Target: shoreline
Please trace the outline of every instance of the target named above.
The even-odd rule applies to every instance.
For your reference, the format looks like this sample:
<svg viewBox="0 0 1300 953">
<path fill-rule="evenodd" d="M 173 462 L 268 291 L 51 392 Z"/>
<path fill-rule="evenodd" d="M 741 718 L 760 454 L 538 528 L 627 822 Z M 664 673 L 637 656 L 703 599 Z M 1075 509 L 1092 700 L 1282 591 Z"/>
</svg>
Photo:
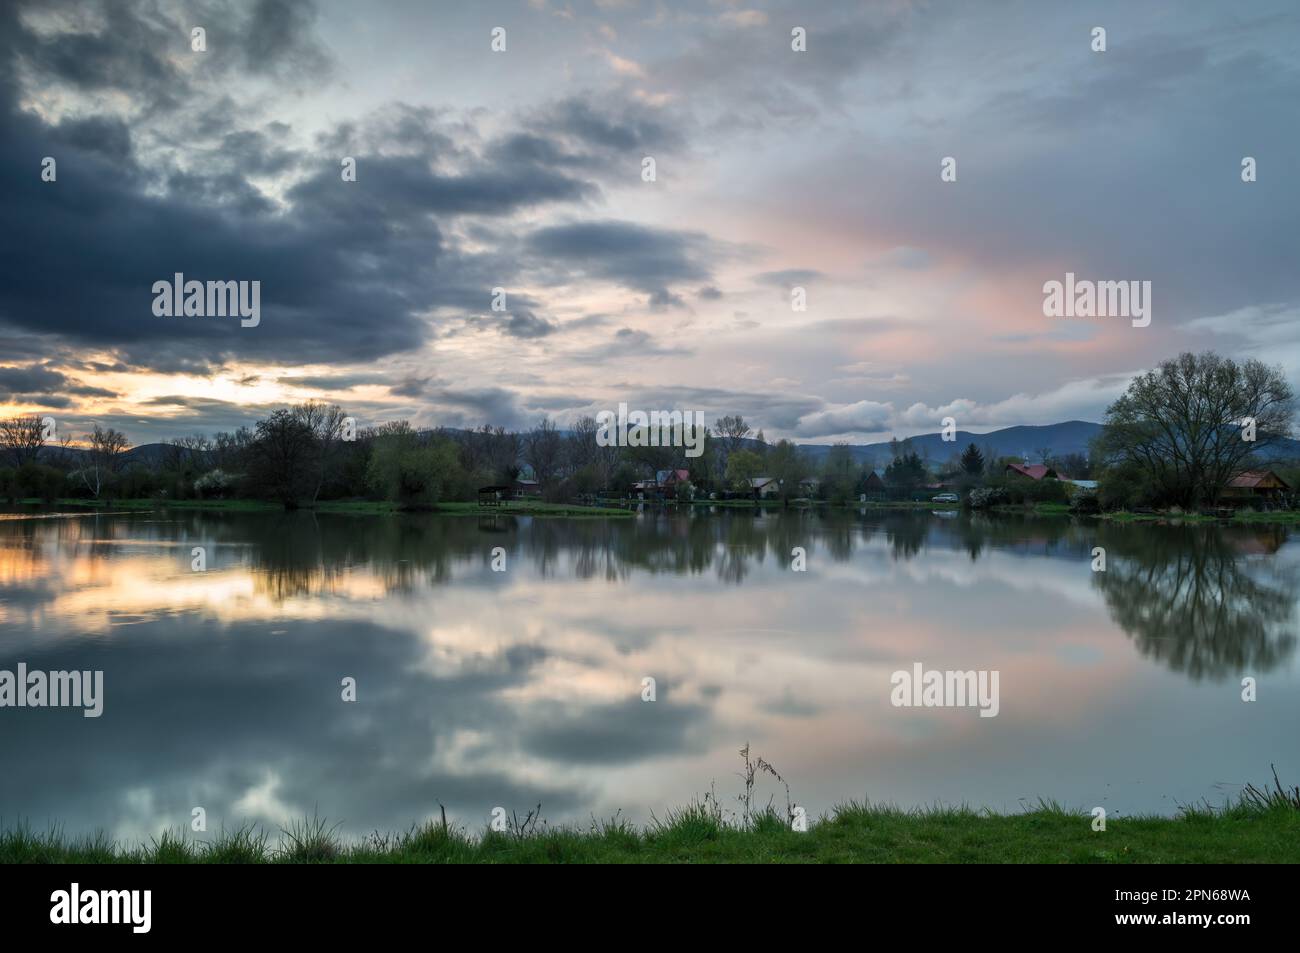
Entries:
<svg viewBox="0 0 1300 953">
<path fill-rule="evenodd" d="M 1118 511 L 1090 514 L 1075 514 L 1063 503 L 1041 503 L 1029 505 L 1003 504 L 974 512 L 957 505 L 927 501 L 884 501 L 839 503 L 799 500 L 786 507 L 778 501 L 732 500 L 660 501 L 625 501 L 603 505 L 549 503 L 538 500 L 511 501 L 495 506 L 482 506 L 475 502 L 447 502 L 421 508 L 405 508 L 398 504 L 384 501 L 339 500 L 299 506 L 296 511 L 366 515 L 434 514 L 447 515 L 518 515 L 581 518 L 624 518 L 635 516 L 639 505 L 668 509 L 706 507 L 724 509 L 803 510 L 814 509 L 847 510 L 973 512 L 1050 517 L 1063 517 L 1124 523 L 1168 523 L 1218 525 L 1300 524 L 1300 510 L 1262 512 L 1242 510 L 1230 517 L 1210 516 L 1195 513 L 1145 512 Z M 260 500 L 199 500 L 165 501 L 147 499 L 99 500 L 60 498 L 47 505 L 43 500 L 27 498 L 10 505 L 75 507 L 90 512 L 101 510 L 141 512 L 172 509 L 242 512 L 291 512 L 279 504 Z"/>
</svg>

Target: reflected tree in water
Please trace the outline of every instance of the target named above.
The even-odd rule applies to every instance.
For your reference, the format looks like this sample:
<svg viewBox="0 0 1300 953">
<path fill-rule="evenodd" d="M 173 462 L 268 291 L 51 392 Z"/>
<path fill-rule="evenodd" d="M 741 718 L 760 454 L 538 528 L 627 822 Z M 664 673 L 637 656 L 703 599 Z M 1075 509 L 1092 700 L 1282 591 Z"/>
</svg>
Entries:
<svg viewBox="0 0 1300 953">
<path fill-rule="evenodd" d="M 1098 541 L 1107 551 L 1107 569 L 1094 575 L 1112 616 L 1132 639 L 1141 653 L 1195 679 L 1221 679 L 1270 671 L 1291 658 L 1296 640 L 1292 627 L 1297 589 L 1296 569 L 1256 558 L 1276 551 L 1287 534 L 1281 527 L 1262 528 L 1169 526 L 1102 526 Z"/>
</svg>

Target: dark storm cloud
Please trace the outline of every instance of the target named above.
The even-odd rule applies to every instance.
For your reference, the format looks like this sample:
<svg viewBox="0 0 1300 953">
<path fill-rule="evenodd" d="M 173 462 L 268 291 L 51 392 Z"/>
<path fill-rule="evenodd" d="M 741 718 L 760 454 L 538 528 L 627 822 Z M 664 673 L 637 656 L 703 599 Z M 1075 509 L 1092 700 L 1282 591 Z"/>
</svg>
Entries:
<svg viewBox="0 0 1300 953">
<path fill-rule="evenodd" d="M 15 393 L 5 395 L 6 399 L 19 403 L 30 404 L 45 408 L 62 409 L 70 407 L 72 403 L 71 398 L 64 396 L 30 393 Z"/>
<path fill-rule="evenodd" d="M 9 266 L 0 293 L 0 322 L 86 346 L 115 349 L 134 364 L 162 371 L 207 371 L 232 358 L 334 363 L 370 360 L 419 347 L 430 335 L 423 313 L 442 307 L 482 307 L 484 289 L 509 278 L 516 265 L 494 254 L 462 255 L 447 237 L 445 221 L 458 215 L 508 216 L 521 209 L 546 203 L 577 202 L 595 194 L 595 186 L 545 165 L 546 149 L 522 165 L 505 160 L 469 162 L 462 171 L 434 166 L 427 157 L 359 154 L 357 182 L 343 183 L 337 158 L 307 157 L 277 145 L 284 124 L 241 130 L 224 121 L 207 165 L 161 170 L 162 179 L 138 164 L 126 125 L 110 118 L 67 120 L 55 127 L 17 109 L 12 82 L 0 84 L 0 140 L 22 145 L 0 154 L 0 254 Z M 127 21 L 102 35 L 62 34 L 44 41 L 29 34 L 8 11 L 11 45 L 0 78 L 10 77 L 14 47 L 37 53 L 37 69 L 85 88 L 130 89 L 174 79 L 166 62 L 137 54 L 140 44 L 155 49 L 165 29 L 114 8 L 109 15 Z M 244 329 L 232 318 L 155 317 L 152 286 L 178 272 L 188 279 L 261 281 L 261 323 Z M 402 145 L 421 141 L 447 144 L 432 110 L 394 108 L 382 120 Z M 303 4 L 261 4 L 252 16 L 270 38 L 303 30 L 308 18 Z M 292 170 L 307 174 L 285 194 L 290 208 L 284 211 L 246 178 Z M 531 313 L 512 316 L 504 330 L 515 337 L 542 337 L 552 326 Z M 40 157 L 57 158 L 57 182 L 40 181 Z M 85 44 L 111 48 L 77 62 Z"/>
<path fill-rule="evenodd" d="M 66 406 L 68 395 L 84 397 L 116 397 L 115 392 L 102 388 L 85 385 L 56 370 L 40 365 L 0 367 L 0 399 L 13 400 L 30 399 L 38 395 L 46 399 L 31 401 L 41 403 L 45 406 Z M 58 403 L 51 403 L 48 398 L 54 396 Z"/>
<path fill-rule="evenodd" d="M 411 376 L 406 378 L 397 384 L 390 386 L 389 391 L 393 396 L 406 397 L 418 397 L 423 395 L 429 385 L 431 379 Z"/>
<path fill-rule="evenodd" d="M 722 248 L 702 233 L 656 228 L 623 221 L 606 220 L 544 227 L 529 235 L 526 244 L 529 251 L 543 261 L 538 263 L 551 270 L 555 281 L 569 281 L 579 277 L 607 281 L 649 294 L 657 304 L 681 300 L 670 290 L 673 284 L 707 281 L 711 273 L 706 264 L 722 256 Z"/>
<path fill-rule="evenodd" d="M 181 109 L 200 86 L 232 74 L 264 76 L 279 82 L 318 81 L 330 72 L 331 61 L 313 32 L 317 9 L 311 0 L 257 0 L 256 4 L 221 0 L 169 7 L 121 2 L 57 2 L 28 5 L 44 13 L 55 11 L 78 15 L 64 18 L 69 28 L 44 34 L 26 30 L 14 45 L 26 69 L 47 82 L 59 83 L 84 93 L 122 92 L 149 112 Z M 207 32 L 207 52 L 196 52 L 191 49 L 191 29 L 201 27 Z M 181 65 L 184 56 L 202 56 L 198 70 L 183 69 Z"/>
<path fill-rule="evenodd" d="M 358 386 L 371 385 L 391 385 L 392 375 L 387 373 L 361 372 L 330 375 L 309 375 L 277 378 L 279 384 L 323 390 L 347 390 Z"/>
<path fill-rule="evenodd" d="M 328 53 L 315 41 L 314 25 L 317 15 L 316 4 L 310 0 L 258 0 L 242 25 L 240 46 L 246 68 L 253 73 L 277 76 L 289 75 L 324 76 L 332 66 Z"/>
<path fill-rule="evenodd" d="M 109 160 L 130 166 L 131 138 L 129 128 L 122 120 L 110 117 L 89 117 L 81 119 L 69 119 L 50 129 L 51 141 L 70 147 L 74 150 L 95 154 Z"/>
<path fill-rule="evenodd" d="M 66 376 L 38 365 L 23 367 L 0 367 L 0 392 L 40 392 L 49 393 L 61 388 L 66 382 Z"/>
<path fill-rule="evenodd" d="M 608 158 L 623 157 L 629 169 L 639 170 L 644 154 L 658 155 L 681 148 L 684 144 L 681 117 L 675 115 L 670 118 L 663 113 L 630 100 L 607 100 L 599 103 L 589 98 L 570 97 L 543 110 L 534 124 L 550 133 L 565 136 L 580 150 L 604 154 Z"/>
<path fill-rule="evenodd" d="M 591 186 L 561 173 L 534 167 L 524 170 L 514 166 L 486 167 L 461 175 L 441 174 L 430 169 L 427 163 L 405 157 L 357 157 L 358 181 L 351 185 L 360 186 L 375 213 L 413 225 L 426 213 L 503 215 L 522 207 L 548 202 L 578 201 L 591 194 Z M 348 214 L 353 198 L 340 185 L 339 165 L 333 161 L 328 169 L 290 190 L 289 199 L 296 205 L 326 208 L 336 214 Z"/>
<path fill-rule="evenodd" d="M 546 337 L 556 332 L 561 327 L 554 322 L 539 316 L 528 308 L 516 308 L 506 313 L 491 312 L 473 315 L 466 320 L 464 328 L 476 330 L 495 330 L 507 336 L 525 340 Z M 461 329 L 449 328 L 445 331 L 448 336 L 456 334 Z"/>
<path fill-rule="evenodd" d="M 317 146 L 326 154 L 349 155 L 367 152 L 366 144 L 383 143 L 386 154 L 398 153 L 443 158 L 465 155 L 455 144 L 454 132 L 474 132 L 470 126 L 459 129 L 443 125 L 447 117 L 445 110 L 395 101 L 380 108 L 360 121 L 347 120 L 317 135 Z"/>
<path fill-rule="evenodd" d="M 21 27 L 17 21 L 18 5 L 6 4 L 8 25 L 0 33 L 11 38 L 10 52 L 17 55 L 28 71 L 83 92 L 120 91 L 131 95 L 137 102 L 174 109 L 188 94 L 191 87 L 183 71 L 171 57 L 189 48 L 189 31 L 158 16 L 143 16 L 141 9 L 129 3 L 104 3 L 82 8 L 83 12 L 97 11 L 103 25 L 99 31 L 73 30 L 42 36 Z M 73 2 L 52 5 L 67 12 L 77 9 Z"/>
<path fill-rule="evenodd" d="M 508 315 L 502 326 L 502 330 L 509 336 L 520 338 L 529 339 L 544 337 L 554 333 L 557 327 L 554 323 L 541 318 L 529 311 L 517 311 Z"/>
</svg>

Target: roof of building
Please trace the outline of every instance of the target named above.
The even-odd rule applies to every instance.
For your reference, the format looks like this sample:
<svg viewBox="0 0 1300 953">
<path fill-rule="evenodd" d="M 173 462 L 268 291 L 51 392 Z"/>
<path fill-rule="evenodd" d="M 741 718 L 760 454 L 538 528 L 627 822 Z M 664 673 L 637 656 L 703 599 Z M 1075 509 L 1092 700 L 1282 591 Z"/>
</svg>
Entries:
<svg viewBox="0 0 1300 953">
<path fill-rule="evenodd" d="M 1269 488 L 1278 487 L 1289 489 L 1289 485 L 1271 470 L 1247 470 L 1237 475 L 1229 482 L 1229 486 L 1235 488 Z"/>
<path fill-rule="evenodd" d="M 1055 469 L 1043 464 L 1026 464 L 1008 463 L 1006 468 L 1036 480 L 1040 480 L 1046 477 L 1057 479 L 1065 479 Z"/>
<path fill-rule="evenodd" d="M 774 481 L 774 477 L 761 476 L 763 477 L 758 477 L 750 478 L 749 482 L 751 487 L 755 489 L 759 489 Z"/>
</svg>

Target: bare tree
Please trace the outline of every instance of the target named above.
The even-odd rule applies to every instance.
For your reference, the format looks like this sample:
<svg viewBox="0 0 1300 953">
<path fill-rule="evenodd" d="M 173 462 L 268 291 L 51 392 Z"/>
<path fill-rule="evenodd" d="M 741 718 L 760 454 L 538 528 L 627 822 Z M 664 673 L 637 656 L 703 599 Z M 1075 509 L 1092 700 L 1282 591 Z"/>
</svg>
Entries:
<svg viewBox="0 0 1300 953">
<path fill-rule="evenodd" d="M 279 409 L 256 424 L 256 435 L 251 454 L 251 463 L 254 477 L 272 496 L 287 508 L 294 508 L 315 481 L 317 444 L 314 433 L 298 416 L 289 410 Z"/>
<path fill-rule="evenodd" d="M 215 435 L 213 446 L 214 461 L 217 468 L 227 472 L 240 472 L 247 466 L 249 449 L 253 441 L 253 434 L 248 428 L 242 426 L 234 432 L 220 432 Z"/>
<path fill-rule="evenodd" d="M 492 458 L 494 471 L 508 483 L 512 483 L 519 473 L 519 462 L 522 452 L 522 441 L 519 434 L 499 426 L 493 431 Z"/>
<path fill-rule="evenodd" d="M 593 416 L 587 415 L 578 419 L 574 424 L 567 448 L 568 463 L 571 470 L 577 472 L 597 462 L 600 448 L 597 442 L 599 425 Z"/>
<path fill-rule="evenodd" d="M 317 444 L 318 467 L 312 501 L 316 502 L 334 456 L 334 451 L 342 436 L 346 415 L 340 407 L 313 400 L 294 406 L 293 415 L 312 433 Z"/>
<path fill-rule="evenodd" d="M 45 429 L 42 419 L 34 415 L 16 417 L 0 421 L 0 447 L 11 464 L 16 468 L 30 462 L 35 462 L 45 439 Z"/>
<path fill-rule="evenodd" d="M 87 464 L 80 472 L 84 484 L 95 498 L 99 497 L 109 479 L 119 471 L 123 456 L 128 447 L 128 441 L 124 434 L 112 428 L 105 429 L 96 424 L 92 433 L 85 436 L 90 445 L 87 460 Z"/>
<path fill-rule="evenodd" d="M 201 463 L 213 448 L 212 441 L 201 433 L 167 440 L 164 460 L 164 464 L 168 469 L 178 470 Z"/>
<path fill-rule="evenodd" d="M 716 420 L 714 428 L 728 456 L 732 453 L 742 448 L 744 439 L 750 435 L 752 429 L 740 415 L 728 415 Z"/>
<path fill-rule="evenodd" d="M 539 483 L 544 486 L 559 472 L 562 458 L 563 442 L 555 424 L 544 416 L 538 424 L 525 438 L 525 460 L 532 468 Z"/>
</svg>

